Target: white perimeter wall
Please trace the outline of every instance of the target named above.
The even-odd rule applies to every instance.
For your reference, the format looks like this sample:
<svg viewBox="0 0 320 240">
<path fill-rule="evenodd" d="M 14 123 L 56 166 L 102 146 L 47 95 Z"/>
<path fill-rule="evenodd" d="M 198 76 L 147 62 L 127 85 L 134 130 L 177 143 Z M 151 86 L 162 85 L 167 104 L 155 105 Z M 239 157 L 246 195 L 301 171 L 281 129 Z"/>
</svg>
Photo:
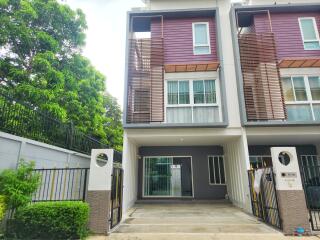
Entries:
<svg viewBox="0 0 320 240">
<path fill-rule="evenodd" d="M 247 173 L 248 168 L 249 170 L 249 158 L 247 142 L 246 137 L 244 132 L 243 135 L 230 141 L 223 145 L 224 150 L 225 162 L 225 168 L 228 194 L 230 199 L 234 205 L 243 209 L 248 212 L 251 212 L 251 207 L 249 187 Z"/>
<path fill-rule="evenodd" d="M 123 156 L 123 163 L 122 163 L 124 171 L 123 194 L 123 213 L 126 214 L 127 210 L 134 205 L 135 201 L 137 200 L 138 184 L 138 150 L 136 144 L 132 141 L 129 140 L 127 136 L 126 130 L 124 131 Z"/>
<path fill-rule="evenodd" d="M 4 169 L 12 168 L 16 168 L 19 159 L 23 159 L 27 161 L 35 161 L 36 165 L 36 168 L 60 168 L 68 166 L 69 167 L 90 167 L 90 156 L 50 145 L 43 143 L 20 137 L 2 132 L 0 132 L 0 171 Z"/>
</svg>

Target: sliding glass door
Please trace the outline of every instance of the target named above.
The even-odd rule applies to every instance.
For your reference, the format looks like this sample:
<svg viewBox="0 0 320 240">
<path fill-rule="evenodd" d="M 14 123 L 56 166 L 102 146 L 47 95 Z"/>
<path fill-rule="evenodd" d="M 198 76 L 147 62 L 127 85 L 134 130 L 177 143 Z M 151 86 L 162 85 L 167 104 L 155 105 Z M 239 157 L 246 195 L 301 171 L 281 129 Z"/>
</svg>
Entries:
<svg viewBox="0 0 320 240">
<path fill-rule="evenodd" d="M 144 172 L 143 170 L 144 176 L 144 189 L 143 189 L 145 197 L 188 197 L 192 196 L 192 184 L 191 157 L 145 157 L 144 160 Z"/>
</svg>

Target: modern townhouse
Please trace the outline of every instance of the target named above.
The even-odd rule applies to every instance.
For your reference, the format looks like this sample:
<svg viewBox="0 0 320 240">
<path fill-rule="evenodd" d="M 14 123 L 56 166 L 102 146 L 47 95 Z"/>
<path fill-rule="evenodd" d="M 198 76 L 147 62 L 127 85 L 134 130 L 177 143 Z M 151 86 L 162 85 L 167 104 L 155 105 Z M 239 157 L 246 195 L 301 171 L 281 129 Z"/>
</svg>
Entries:
<svg viewBox="0 0 320 240">
<path fill-rule="evenodd" d="M 272 165 L 270 147 L 280 146 L 296 148 L 302 175 L 315 186 L 320 185 L 319 163 L 320 141 L 320 3 L 308 3 L 257 1 L 235 3 L 220 0 L 214 1 L 201 0 L 195 1 L 150 0 L 146 2 L 146 8 L 128 12 L 127 33 L 125 97 L 124 106 L 124 145 L 123 160 L 124 173 L 124 212 L 138 200 L 173 199 L 206 200 L 219 200 L 228 199 L 235 205 L 250 213 L 254 210 L 249 185 L 248 170 L 252 168 L 268 167 Z"/>
</svg>

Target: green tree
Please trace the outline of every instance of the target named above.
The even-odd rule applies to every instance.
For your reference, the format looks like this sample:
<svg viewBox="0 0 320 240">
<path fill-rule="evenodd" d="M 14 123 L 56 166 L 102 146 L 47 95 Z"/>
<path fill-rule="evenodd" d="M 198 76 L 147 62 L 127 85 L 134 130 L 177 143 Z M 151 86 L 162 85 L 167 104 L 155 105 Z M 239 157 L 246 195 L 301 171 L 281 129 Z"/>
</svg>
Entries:
<svg viewBox="0 0 320 240">
<path fill-rule="evenodd" d="M 107 93 L 104 94 L 104 104 L 106 111 L 106 120 L 104 124 L 104 132 L 106 133 L 108 144 L 113 147 L 117 150 L 122 151 L 123 137 L 122 139 L 123 134 L 122 121 L 122 115 L 120 107 L 115 98 L 107 92 Z"/>
<path fill-rule="evenodd" d="M 105 77 L 92 66 L 89 60 L 82 56 L 81 52 L 85 42 L 85 31 L 87 26 L 84 14 L 81 10 L 72 10 L 69 6 L 59 3 L 55 0 L 0 0 L 0 87 L 15 98 L 20 99 L 49 112 L 59 119 L 65 122 L 72 121 L 75 126 L 90 136 L 97 138 L 103 142 L 108 143 L 104 122 L 113 120 L 111 119 L 105 120 L 105 106 L 103 94 L 105 90 Z M 111 138 L 120 138 L 123 136 L 114 136 Z"/>
</svg>

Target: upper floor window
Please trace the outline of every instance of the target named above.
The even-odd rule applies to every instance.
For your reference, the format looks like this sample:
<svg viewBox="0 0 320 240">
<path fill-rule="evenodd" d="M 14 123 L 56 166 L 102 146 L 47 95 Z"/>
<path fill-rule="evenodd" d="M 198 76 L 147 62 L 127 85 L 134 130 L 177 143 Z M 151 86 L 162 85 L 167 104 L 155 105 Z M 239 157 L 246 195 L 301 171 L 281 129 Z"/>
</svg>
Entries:
<svg viewBox="0 0 320 240">
<path fill-rule="evenodd" d="M 193 23 L 193 51 L 195 55 L 208 54 L 212 53 L 211 52 L 210 45 L 209 24 L 208 22 L 199 22 L 197 23 Z"/>
<path fill-rule="evenodd" d="M 220 121 L 220 110 L 217 97 L 217 91 L 218 85 L 216 80 L 210 80 L 183 80 L 167 81 L 167 91 L 166 98 L 167 96 L 166 111 L 166 119 L 167 123 L 212 123 Z"/>
<path fill-rule="evenodd" d="M 194 102 L 195 104 L 208 103 L 216 103 L 216 98 L 215 81 L 213 80 L 195 80 L 197 81 L 193 81 Z"/>
<path fill-rule="evenodd" d="M 299 18 L 299 22 L 302 38 L 305 50 L 320 50 L 320 44 L 319 33 L 318 31 L 316 22 L 314 17 L 309 17 L 307 18 Z"/>
<path fill-rule="evenodd" d="M 313 120 L 320 121 L 320 76 L 296 76 L 294 77 L 286 77 L 282 78 L 282 83 L 287 112 L 289 121 L 311 121 Z"/>
</svg>

